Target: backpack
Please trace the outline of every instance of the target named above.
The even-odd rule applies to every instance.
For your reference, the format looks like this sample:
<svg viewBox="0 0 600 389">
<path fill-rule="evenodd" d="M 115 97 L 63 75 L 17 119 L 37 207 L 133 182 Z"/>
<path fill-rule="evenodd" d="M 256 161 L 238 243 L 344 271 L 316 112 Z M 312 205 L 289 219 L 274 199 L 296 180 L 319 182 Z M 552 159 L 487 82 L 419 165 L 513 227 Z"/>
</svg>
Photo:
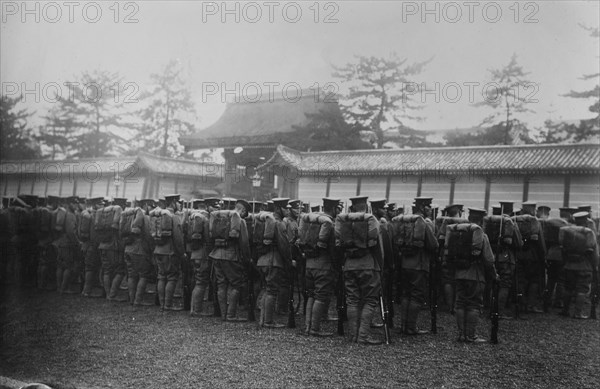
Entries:
<svg viewBox="0 0 600 389">
<path fill-rule="evenodd" d="M 33 210 L 33 216 L 34 224 L 36 228 L 38 233 L 44 235 L 48 234 L 51 230 L 52 224 L 52 213 L 48 208 L 44 207 L 39 207 L 34 209 Z"/>
<path fill-rule="evenodd" d="M 97 233 L 100 243 L 109 243 L 113 238 L 115 231 L 119 232 L 119 225 L 122 209 L 117 205 L 110 205 L 96 211 L 94 221 L 94 229 Z"/>
<path fill-rule="evenodd" d="M 265 246 L 271 245 L 275 239 L 275 234 L 276 220 L 272 214 L 268 212 L 260 212 L 260 213 L 253 215 L 251 222 L 252 222 L 252 234 L 250 237 L 254 246 L 266 245 Z"/>
<path fill-rule="evenodd" d="M 469 223 L 468 219 L 461 218 L 457 217 L 449 217 L 443 216 L 437 218 L 435 222 L 436 227 L 435 234 L 437 241 L 444 241 L 446 235 L 448 225 L 456 224 Z"/>
<path fill-rule="evenodd" d="M 57 209 L 53 211 L 52 215 L 51 226 L 52 231 L 57 232 L 63 232 L 65 229 L 65 225 L 67 212 L 65 208 L 62 207 L 58 207 Z"/>
<path fill-rule="evenodd" d="M 150 212 L 150 233 L 152 237 L 157 245 L 164 245 L 168 243 L 172 236 L 173 226 L 173 216 L 170 211 L 158 208 L 156 208 Z"/>
<path fill-rule="evenodd" d="M 82 241 L 88 241 L 91 237 L 94 216 L 92 212 L 86 210 L 81 213 L 79 220 L 78 229 L 78 235 Z"/>
<path fill-rule="evenodd" d="M 569 226 L 569 224 L 566 220 L 558 218 L 553 218 L 540 221 L 544 237 L 547 247 L 559 245 L 559 231 L 561 227 Z"/>
<path fill-rule="evenodd" d="M 517 225 L 524 241 L 538 241 L 541 233 L 541 225 L 539 220 L 535 216 L 529 215 L 520 215 L 512 217 Z"/>
<path fill-rule="evenodd" d="M 492 245 L 503 244 L 509 246 L 513 244 L 513 235 L 516 227 L 512 219 L 506 216 L 494 215 L 485 216 L 483 220 L 483 230 L 487 235 Z M 502 223 L 502 234 L 500 231 L 500 226 Z M 501 240 L 499 243 L 499 236 Z"/>
<path fill-rule="evenodd" d="M 228 241 L 239 238 L 241 227 L 241 216 L 236 211 L 230 210 L 220 210 L 220 211 L 211 212 L 209 222 L 209 235 L 211 240 L 213 240 L 216 247 L 226 247 Z"/>
<path fill-rule="evenodd" d="M 457 269 L 468 269 L 474 263 L 480 260 L 483 247 L 484 233 L 482 228 L 476 224 L 468 223 L 462 223 L 458 224 L 452 224 L 447 227 L 447 232 L 445 236 L 445 254 L 446 262 Z"/>
<path fill-rule="evenodd" d="M 425 247 L 425 242 L 426 230 L 428 227 L 424 218 L 419 215 L 400 215 L 393 218 L 391 223 L 393 231 L 393 243 L 399 247 L 401 251 L 412 251 Z"/>
<path fill-rule="evenodd" d="M 134 242 L 135 235 L 141 234 L 143 226 L 143 218 L 137 218 L 138 214 L 139 208 L 129 208 L 122 212 L 119 223 L 119 229 L 120 235 L 123 241 L 126 245 L 130 244 Z"/>
<path fill-rule="evenodd" d="M 332 220 L 330 217 L 316 213 L 311 213 L 307 214 L 304 214 L 300 219 L 298 234 L 298 243 L 303 252 L 309 257 L 316 257 L 319 248 L 326 249 L 330 240 L 331 234 L 334 229 L 334 225 Z"/>
<path fill-rule="evenodd" d="M 188 242 L 190 242 L 192 250 L 196 250 L 200 249 L 202 245 L 207 243 L 208 234 L 209 230 L 209 214 L 205 211 L 194 211 L 189 214 L 188 218 L 187 237 Z"/>
<path fill-rule="evenodd" d="M 343 213 L 338 215 L 335 222 L 335 232 L 336 244 L 345 249 L 354 249 L 352 248 L 363 249 L 373 247 L 378 244 L 379 230 L 379 223 L 377 219 L 374 215 L 360 212 L 361 213 Z"/>
<path fill-rule="evenodd" d="M 585 258 L 585 254 L 595 249 L 596 243 L 596 238 L 594 232 L 590 229 L 585 227 L 568 225 L 559 229 L 559 244 L 563 252 L 567 253 L 567 260 L 572 262 L 575 261 L 581 261 Z"/>
</svg>

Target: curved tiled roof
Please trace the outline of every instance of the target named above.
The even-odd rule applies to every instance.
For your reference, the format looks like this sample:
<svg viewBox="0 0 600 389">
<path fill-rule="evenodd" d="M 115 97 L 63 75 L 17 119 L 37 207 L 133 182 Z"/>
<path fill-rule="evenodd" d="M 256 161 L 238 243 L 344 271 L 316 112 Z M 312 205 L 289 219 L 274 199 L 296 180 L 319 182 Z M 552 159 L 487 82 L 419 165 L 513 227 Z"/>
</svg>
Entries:
<svg viewBox="0 0 600 389">
<path fill-rule="evenodd" d="M 262 145 L 276 145 L 285 142 L 288 133 L 296 131 L 295 126 L 305 125 L 308 121 L 306 114 L 314 114 L 322 110 L 339 110 L 338 102 L 329 102 L 327 98 L 320 95 L 316 95 L 314 90 L 307 89 L 301 91 L 300 97 L 297 102 L 290 98 L 281 98 L 270 100 L 266 96 L 255 102 L 249 102 L 245 101 L 227 104 L 225 111 L 216 123 L 187 137 L 181 137 L 180 141 L 187 149 L 202 148 L 249 146 Z"/>
<path fill-rule="evenodd" d="M 600 173 L 600 144 L 545 144 L 543 145 L 447 147 L 430 148 L 369 150 L 302 152 L 280 145 L 271 159 L 259 168 L 264 169 L 272 165 L 285 165 L 296 169 L 302 173 L 340 175 L 378 175 L 423 173 L 427 174 L 460 172 L 505 174 L 510 173 L 521 173 L 525 174 L 537 172 L 569 174 L 580 173 Z"/>
</svg>

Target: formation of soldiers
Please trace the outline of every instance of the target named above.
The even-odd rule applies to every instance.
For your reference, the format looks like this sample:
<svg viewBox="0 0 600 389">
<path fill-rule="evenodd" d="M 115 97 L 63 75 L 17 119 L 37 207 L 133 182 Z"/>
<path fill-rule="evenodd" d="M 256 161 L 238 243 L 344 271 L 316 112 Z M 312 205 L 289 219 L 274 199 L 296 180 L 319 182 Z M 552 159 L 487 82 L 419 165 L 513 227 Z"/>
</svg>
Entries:
<svg viewBox="0 0 600 389">
<path fill-rule="evenodd" d="M 286 327 L 276 320 L 287 315 L 287 327 L 296 327 L 295 316 L 304 314 L 303 334 L 322 337 L 334 335 L 321 327 L 324 320 L 333 319 L 338 321 L 338 332 L 352 342 L 373 345 L 390 342 L 390 331 L 407 336 L 437 333 L 437 304 L 442 302 L 456 319 L 459 342 L 480 343 L 488 341 L 475 333 L 483 309 L 489 309 L 492 321 L 491 342 L 497 342 L 498 320 L 513 320 L 526 313 L 541 314 L 557 308 L 560 314 L 580 319 L 594 318 L 598 298 L 598 220 L 592 220 L 591 207 L 560 208 L 560 218 L 549 218 L 550 208 L 526 201 L 519 210 L 509 201 L 493 207 L 491 216 L 484 209 L 468 208 L 468 217 L 463 217 L 463 205 L 451 204 L 440 210 L 429 197 L 416 197 L 409 213 L 384 199 L 369 200 L 366 196 L 351 197 L 349 205 L 336 198 L 324 198 L 322 204 L 311 208 L 301 201 L 278 197 L 265 203 L 227 198 L 181 200 L 179 195 L 169 195 L 158 200 L 146 199 L 130 202 L 123 198 L 89 198 L 22 195 L 3 199 L 0 211 L 1 280 L 4 285 L 18 285 L 63 293 L 79 293 L 86 298 L 101 297 L 113 302 L 127 302 L 134 306 L 158 306 L 161 311 L 188 311 L 192 317 L 217 316 L 224 321 L 255 321 L 259 311 L 258 326 L 269 328 Z M 429 307 L 431 323 L 430 332 L 416 327 L 422 308 Z M 330 302 L 336 297 L 337 319 L 330 312 Z M 373 328 L 383 327 L 384 339 L 379 339 Z M 241 316 L 239 306 L 245 305 L 246 314 Z"/>
</svg>

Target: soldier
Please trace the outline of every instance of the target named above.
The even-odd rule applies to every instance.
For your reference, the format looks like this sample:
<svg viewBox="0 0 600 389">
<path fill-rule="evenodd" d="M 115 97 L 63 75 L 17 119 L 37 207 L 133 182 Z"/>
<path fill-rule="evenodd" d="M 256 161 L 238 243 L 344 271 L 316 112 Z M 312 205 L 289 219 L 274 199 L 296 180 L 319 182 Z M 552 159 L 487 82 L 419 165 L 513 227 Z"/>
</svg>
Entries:
<svg viewBox="0 0 600 389">
<path fill-rule="evenodd" d="M 115 216 L 117 221 L 117 230 L 113 237 L 113 245 L 109 251 L 112 251 L 111 255 L 113 260 L 109 274 L 112 278 L 109 291 L 107 295 L 107 300 L 115 302 L 125 302 L 129 300 L 126 298 L 118 297 L 118 295 L 121 285 L 127 274 L 127 267 L 124 256 L 124 243 L 119 233 L 121 221 L 121 219 L 126 208 L 127 198 L 113 198 L 113 207 L 118 207 L 119 209 L 114 209 L 119 216 Z M 107 274 L 104 272 L 105 282 Z"/>
<path fill-rule="evenodd" d="M 432 256 L 436 255 L 438 248 L 438 243 L 435 237 L 433 223 L 426 218 L 430 213 L 430 205 L 433 198 L 423 197 L 416 197 L 413 209 L 413 216 L 403 216 L 407 223 L 413 225 L 418 231 L 423 240 L 419 242 L 406 242 L 406 246 L 400 247 L 400 251 L 402 266 L 402 277 L 401 284 L 403 289 L 402 293 L 401 312 L 403 321 L 401 331 L 406 335 L 420 335 L 427 334 L 429 331 L 417 329 L 418 314 L 425 301 L 426 290 L 430 268 L 430 263 Z M 424 220 L 426 228 L 419 224 L 419 217 Z"/>
<path fill-rule="evenodd" d="M 190 242 L 190 258 L 194 265 L 194 278 L 195 284 L 192 293 L 191 309 L 190 314 L 192 317 L 205 316 L 211 315 L 203 311 L 203 302 L 206 291 L 210 284 L 210 278 L 212 266 L 212 262 L 208 255 L 212 249 L 209 243 L 209 229 L 208 225 L 210 213 L 218 209 L 218 199 L 197 199 L 192 201 L 194 210 L 190 216 L 195 223 L 200 223 L 203 227 L 203 231 L 199 233 L 201 235 Z"/>
<path fill-rule="evenodd" d="M 95 222 L 96 212 L 101 212 L 103 205 L 103 197 L 91 198 L 86 200 L 86 209 L 81 213 L 80 222 L 78 226 L 78 237 L 81 243 L 81 248 L 84 258 L 84 285 L 82 293 L 82 297 L 102 297 L 102 295 L 92 295 L 92 289 L 98 278 L 101 267 L 100 253 L 98 247 L 100 243 L 95 228 Z"/>
<path fill-rule="evenodd" d="M 380 224 L 380 231 L 382 240 L 384 259 L 381 277 L 382 283 L 382 291 L 388 314 L 387 318 L 389 327 L 393 329 L 393 318 L 394 314 L 393 305 L 393 284 L 394 264 L 399 254 L 397 248 L 392 244 L 393 233 L 392 226 L 388 223 L 392 220 L 388 216 L 388 206 L 386 199 L 377 199 L 370 201 L 372 212 L 377 218 Z M 383 313 L 379 310 L 380 315 L 375 315 L 371 324 L 371 328 L 379 328 L 383 327 L 383 323 L 382 319 Z"/>
<path fill-rule="evenodd" d="M 495 280 L 499 278 L 494 267 L 494 258 L 488 238 L 481 229 L 483 225 L 483 219 L 487 212 L 481 209 L 469 208 L 469 215 L 468 222 L 474 224 L 455 224 L 448 228 L 446 239 L 446 247 L 444 257 L 444 262 L 454 262 L 449 268 L 453 269 L 456 282 L 456 305 L 455 310 L 459 336 L 458 341 L 464 340 L 469 343 L 483 343 L 487 341 L 476 334 L 476 329 L 479 319 L 480 312 L 483 306 L 483 298 L 486 280 Z M 462 235 L 470 240 L 467 245 L 460 245 L 460 238 L 456 239 L 460 231 L 471 231 L 471 234 Z M 472 253 L 473 247 L 478 247 L 477 254 Z M 467 247 L 466 251 L 461 247 Z"/>
<path fill-rule="evenodd" d="M 288 238 L 292 257 L 289 260 L 297 263 L 299 271 L 304 270 L 302 260 L 297 245 L 296 245 L 298 237 L 298 218 L 300 214 L 300 200 L 290 200 L 287 207 L 284 219 L 284 223 L 286 224 L 286 234 Z M 276 312 L 281 315 L 288 315 L 288 301 L 291 293 L 293 293 L 293 288 L 290 292 L 290 285 L 298 281 L 293 278 L 298 278 L 294 269 L 289 269 L 291 273 L 285 272 L 284 274 L 281 288 L 278 294 L 276 308 Z"/>
<path fill-rule="evenodd" d="M 329 198 L 323 198 L 323 213 L 303 215 L 301 225 L 303 229 L 310 230 L 310 223 L 319 223 L 319 230 L 316 237 L 306 238 L 301 242 L 305 257 L 305 278 L 307 298 L 306 305 L 305 328 L 305 334 L 321 337 L 334 335 L 321 330 L 321 321 L 325 318 L 336 281 L 336 266 L 341 272 L 341 258 L 335 244 L 335 236 L 333 228 L 334 221 L 338 213 L 339 199 Z M 309 235 L 309 231 L 305 230 L 304 236 Z M 342 284 L 337 287 L 344 287 Z"/>
<path fill-rule="evenodd" d="M 524 310 L 533 313 L 543 313 L 541 305 L 541 286 L 544 284 L 546 263 L 545 264 L 546 248 L 540 223 L 535 217 L 537 203 L 533 201 L 523 202 L 520 216 L 513 217 L 519 227 L 524 244 L 522 248 L 516 252 L 519 280 L 520 294 L 524 294 L 526 298 L 526 306 L 524 303 Z M 526 215 L 531 216 L 530 218 L 522 217 Z"/>
<path fill-rule="evenodd" d="M 509 320 L 514 318 L 506 309 L 511 288 L 514 283 L 515 268 L 516 264 L 515 250 L 520 248 L 523 244 L 518 228 L 508 216 L 513 213 L 513 202 L 507 201 L 502 201 L 497 209 L 498 215 L 492 216 L 502 216 L 502 218 L 492 219 L 487 216 L 484 220 L 484 232 L 488 235 L 496 261 L 495 265 L 500 277 L 498 301 L 501 312 L 500 319 Z M 499 229 L 502 224 L 502 230 Z"/>
<path fill-rule="evenodd" d="M 375 216 L 367 214 L 367 196 L 350 197 L 352 213 L 342 214 L 337 217 L 335 229 L 336 233 L 336 242 L 344 251 L 344 266 L 343 271 L 347 302 L 348 331 L 350 342 L 356 342 L 367 345 L 377 345 L 383 342 L 372 337 L 370 328 L 373 316 L 376 312 L 381 292 L 381 272 L 383 265 L 383 246 L 379 223 Z M 355 241 L 354 236 L 360 236 L 354 228 L 368 231 L 368 235 L 358 238 L 361 242 Z"/>
<path fill-rule="evenodd" d="M 144 296 L 148 282 L 153 276 L 153 268 L 151 257 L 153 249 L 153 241 L 150 232 L 148 209 L 153 200 L 149 199 L 138 200 L 136 207 L 128 209 L 122 214 L 129 226 L 121 229 L 121 236 L 124 246 L 124 257 L 128 273 L 128 294 L 130 304 L 135 306 L 148 305 L 154 305 L 150 303 L 144 303 Z"/>
<path fill-rule="evenodd" d="M 587 319 L 588 315 L 583 310 L 586 301 L 590 294 L 592 278 L 593 272 L 598 272 L 599 257 L 596 234 L 590 229 L 586 227 L 589 213 L 585 212 L 578 212 L 573 215 L 575 226 L 562 227 L 559 234 L 560 243 L 565 264 L 564 268 L 565 286 L 565 294 L 562 315 L 569 316 L 569 311 L 571 298 L 575 296 L 575 307 L 574 318 L 579 319 Z"/>
<path fill-rule="evenodd" d="M 150 212 L 150 219 L 151 235 L 155 242 L 155 247 L 153 253 L 153 257 L 158 267 L 158 280 L 157 289 L 161 311 L 176 311 L 181 310 L 184 308 L 174 306 L 173 301 L 176 285 L 180 277 L 181 269 L 181 260 L 185 253 L 183 234 L 180 219 L 174 214 L 178 209 L 179 194 L 164 196 L 164 201 L 165 209 L 158 208 Z"/>
<path fill-rule="evenodd" d="M 447 262 L 441 263 L 441 282 L 443 290 L 445 303 L 451 314 L 454 314 L 454 309 L 456 281 L 454 274 L 454 269 L 449 268 L 452 266 Z M 445 207 L 444 210 L 445 216 L 436 219 L 436 222 L 441 219 L 440 230 L 436 231 L 436 237 L 440 240 L 439 245 L 443 246 L 445 238 L 445 229 L 447 225 L 461 222 L 463 209 L 463 204 L 452 204 Z"/>
<path fill-rule="evenodd" d="M 555 308 L 563 308 L 563 284 L 559 282 L 563 269 L 564 264 L 558 238 L 560 228 L 570 224 L 565 220 L 560 218 L 541 219 L 543 229 L 546 248 L 547 278 L 546 290 L 544 292 L 544 311 L 547 311 L 552 301 Z M 554 300 L 552 298 L 554 293 Z"/>
<path fill-rule="evenodd" d="M 61 199 L 63 207 L 59 207 L 56 217 L 56 225 L 62 227 L 62 232 L 59 236 L 53 243 L 57 248 L 57 270 L 56 274 L 57 288 L 58 292 L 72 294 L 77 292 L 69 289 L 72 278 L 75 274 L 76 264 L 75 265 L 77 251 L 79 250 L 79 244 L 76 233 L 77 229 L 76 221 L 75 208 L 77 205 L 77 198 L 73 196 Z"/>
<path fill-rule="evenodd" d="M 223 198 L 223 207 L 227 210 L 211 213 L 210 226 L 213 249 L 208 256 L 213 260 L 217 283 L 217 295 L 223 321 L 246 321 L 238 316 L 238 306 L 242 288 L 246 282 L 246 276 L 245 261 L 251 260 L 248 235 L 245 219 L 251 206 L 246 202 L 239 202 L 232 198 Z M 223 231 L 219 236 L 216 231 Z"/>
<path fill-rule="evenodd" d="M 570 223 L 573 223 L 573 214 L 577 212 L 577 208 L 567 207 L 563 207 L 559 208 L 560 218 L 565 220 Z"/>
<path fill-rule="evenodd" d="M 291 252 L 287 235 L 287 226 L 283 220 L 285 216 L 285 209 L 289 201 L 289 198 L 276 198 L 272 200 L 273 216 L 275 220 L 273 242 L 265 246 L 265 252 L 257 259 L 257 265 L 263 278 L 264 289 L 261 307 L 261 322 L 262 326 L 270 328 L 281 328 L 285 325 L 274 322 L 274 316 L 275 304 L 284 279 L 284 272 L 296 264 L 292 259 Z"/>
<path fill-rule="evenodd" d="M 536 217 L 541 220 L 545 220 L 549 218 L 549 216 L 551 209 L 549 206 L 543 205 L 539 205 L 536 212 Z"/>
<path fill-rule="evenodd" d="M 38 207 L 34 211 L 34 217 L 37 234 L 38 250 L 37 273 L 37 288 L 41 290 L 48 290 L 50 287 L 49 278 L 49 264 L 56 257 L 56 253 L 53 249 L 52 243 L 53 239 L 52 226 L 52 213 L 55 209 L 50 204 L 47 198 L 38 198 Z"/>
<path fill-rule="evenodd" d="M 26 217 L 20 219 L 19 250 L 21 257 L 20 265 L 22 270 L 21 275 L 21 281 L 24 286 L 35 287 L 37 275 L 37 268 L 39 252 L 38 248 L 38 232 L 40 226 L 36 225 L 35 214 L 38 210 L 38 196 L 22 194 L 18 197 L 27 204 L 24 208 Z"/>
</svg>

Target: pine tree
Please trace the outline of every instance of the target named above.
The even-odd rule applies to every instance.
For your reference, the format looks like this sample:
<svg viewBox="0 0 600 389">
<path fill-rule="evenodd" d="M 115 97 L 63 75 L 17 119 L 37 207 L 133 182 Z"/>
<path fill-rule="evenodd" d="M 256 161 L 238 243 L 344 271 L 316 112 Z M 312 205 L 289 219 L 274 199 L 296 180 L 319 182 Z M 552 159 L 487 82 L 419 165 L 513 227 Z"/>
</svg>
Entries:
<svg viewBox="0 0 600 389">
<path fill-rule="evenodd" d="M 17 106 L 22 98 L 12 98 L 4 95 L 0 97 L 0 159 L 19 159 L 38 158 L 40 155 L 39 147 L 35 146 L 32 142 L 33 135 L 32 130 L 29 126 L 28 119 L 34 114 L 25 109 L 18 109 Z"/>
</svg>

